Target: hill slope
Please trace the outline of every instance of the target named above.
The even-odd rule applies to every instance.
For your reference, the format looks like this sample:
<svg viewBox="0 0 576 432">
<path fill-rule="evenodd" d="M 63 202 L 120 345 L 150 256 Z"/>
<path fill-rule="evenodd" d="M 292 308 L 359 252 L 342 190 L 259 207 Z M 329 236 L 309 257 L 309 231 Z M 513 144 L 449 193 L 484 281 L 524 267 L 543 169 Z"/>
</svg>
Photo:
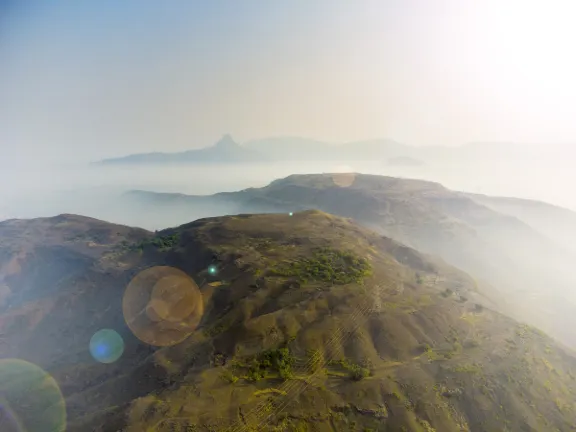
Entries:
<svg viewBox="0 0 576 432">
<path fill-rule="evenodd" d="M 61 386 L 68 406 L 68 431 L 217 431 L 232 430 L 415 431 L 572 430 L 576 413 L 576 360 L 572 354 L 541 333 L 495 312 L 470 277 L 440 261 L 341 219 L 318 211 L 306 211 L 292 215 L 243 215 L 201 220 L 155 234 L 75 216 L 0 223 L 2 276 L 7 289 L 0 318 L 1 331 L 6 343 L 0 344 L 0 357 L 18 357 L 46 368 Z M 196 281 L 202 294 L 203 314 L 198 328 L 183 342 L 155 349 L 137 340 L 123 323 L 122 304 L 126 286 L 157 266 L 180 269 Z M 100 328 L 117 329 L 127 346 L 117 363 L 99 364 L 89 358 L 88 339 Z M 12 408 L 18 415 L 26 404 L 21 400 Z M 33 346 L 44 340 L 41 349 Z"/>
<path fill-rule="evenodd" d="M 576 213 L 567 209 L 553 205 L 538 201 L 524 199 L 504 197 L 497 197 L 475 194 L 465 194 L 475 201 L 500 213 L 516 217 L 537 230 L 564 247 L 576 253 L 576 245 L 573 240 L 576 236 Z"/>
<path fill-rule="evenodd" d="M 289 212 L 312 208 L 355 219 L 358 223 L 424 252 L 439 255 L 447 261 L 494 287 L 490 293 L 506 313 L 536 325 L 567 343 L 576 346 L 576 338 L 570 330 L 576 322 L 576 297 L 572 289 L 576 279 L 571 269 L 574 257 L 571 252 L 517 218 L 494 210 L 473 200 L 467 195 L 449 190 L 438 184 L 425 181 L 349 173 L 344 174 L 296 175 L 275 181 L 266 187 L 202 197 L 136 192 L 127 195 L 127 205 L 137 205 L 157 213 L 170 213 L 174 223 L 182 222 L 181 217 L 194 218 L 195 213 L 216 215 L 241 212 Z"/>
</svg>

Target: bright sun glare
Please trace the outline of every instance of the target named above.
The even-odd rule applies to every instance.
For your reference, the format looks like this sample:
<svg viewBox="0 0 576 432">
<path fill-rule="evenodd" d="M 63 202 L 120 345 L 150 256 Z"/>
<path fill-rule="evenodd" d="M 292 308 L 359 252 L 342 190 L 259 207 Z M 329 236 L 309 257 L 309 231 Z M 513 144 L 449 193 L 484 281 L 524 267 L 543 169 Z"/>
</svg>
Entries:
<svg viewBox="0 0 576 432">
<path fill-rule="evenodd" d="M 472 69 L 476 69 L 476 76 L 486 84 L 478 89 L 479 93 L 487 91 L 501 103 L 508 106 L 515 105 L 528 115 L 554 109 L 560 116 L 573 113 L 573 98 L 576 94 L 576 60 L 572 54 L 576 31 L 574 24 L 576 13 L 576 2 L 571 1 L 508 0 L 475 2 L 468 10 L 468 18 L 465 25 L 470 26 L 467 31 L 471 38 L 471 45 L 476 56 L 472 61 Z"/>
</svg>

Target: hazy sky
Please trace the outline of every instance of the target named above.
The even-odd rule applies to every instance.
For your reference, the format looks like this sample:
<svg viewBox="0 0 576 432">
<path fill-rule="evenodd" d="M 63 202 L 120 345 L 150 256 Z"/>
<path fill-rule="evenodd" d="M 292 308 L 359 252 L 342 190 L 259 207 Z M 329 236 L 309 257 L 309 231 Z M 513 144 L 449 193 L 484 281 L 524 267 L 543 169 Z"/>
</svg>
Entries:
<svg viewBox="0 0 576 432">
<path fill-rule="evenodd" d="M 240 141 L 271 135 L 298 135 L 333 141 L 386 137 L 413 144 L 453 144 L 482 140 L 544 142 L 576 142 L 576 59 L 573 46 L 576 39 L 576 3 L 572 0 L 353 0 L 302 0 L 280 1 L 250 0 L 133 0 L 63 1 L 0 0 L 0 139 L 3 160 L 30 158 L 90 159 L 142 151 L 183 149 L 208 145 L 227 131 Z"/>
</svg>

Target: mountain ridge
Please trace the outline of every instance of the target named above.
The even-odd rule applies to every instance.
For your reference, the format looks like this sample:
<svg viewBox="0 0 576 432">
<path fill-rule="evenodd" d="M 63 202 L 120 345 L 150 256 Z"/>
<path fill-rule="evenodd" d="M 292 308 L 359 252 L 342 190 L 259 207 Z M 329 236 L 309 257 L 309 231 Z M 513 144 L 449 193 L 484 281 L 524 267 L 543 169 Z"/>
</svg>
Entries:
<svg viewBox="0 0 576 432">
<path fill-rule="evenodd" d="M 315 161 L 345 162 L 390 161 L 408 162 L 414 166 L 420 166 L 437 161 L 441 158 L 454 157 L 465 162 L 479 157 L 484 160 L 498 154 L 505 154 L 512 157 L 538 154 L 539 150 L 536 146 L 513 143 L 466 143 L 460 146 L 420 146 L 404 144 L 394 140 L 385 138 L 377 139 L 370 139 L 332 143 L 315 139 L 293 136 L 270 137 L 250 140 L 240 144 L 234 141 L 230 134 L 225 134 L 214 144 L 200 148 L 169 153 L 160 151 L 134 154 L 101 160 L 95 163 L 100 165 L 119 164 L 183 164 L 206 163 L 239 163 L 275 161 L 282 162 L 290 161 L 294 162 Z M 224 141 L 229 144 L 223 146 Z"/>
<path fill-rule="evenodd" d="M 491 293 L 499 303 L 506 306 L 507 313 L 541 327 L 567 343 L 576 344 L 575 340 L 567 330 L 572 325 L 562 321 L 572 314 L 554 316 L 551 311 L 557 309 L 576 308 L 576 300 L 569 289 L 575 281 L 570 269 L 573 258 L 570 249 L 548 237 L 514 215 L 493 210 L 463 193 L 451 191 L 438 183 L 390 177 L 347 173 L 294 175 L 271 182 L 268 186 L 204 197 L 179 197 L 176 204 L 170 194 L 127 196 L 127 204 L 133 202 L 145 211 L 154 211 L 158 217 L 169 212 L 175 223 L 198 212 L 204 216 L 235 213 L 290 213 L 312 208 L 355 219 L 360 224 L 423 252 L 439 255 L 451 264 L 468 272 L 492 287 Z M 523 271 L 514 272 L 515 268 Z"/>
<path fill-rule="evenodd" d="M 98 165 L 127 164 L 173 164 L 206 163 L 227 163 L 250 162 L 263 162 L 268 160 L 268 156 L 244 147 L 235 142 L 229 133 L 221 137 L 219 141 L 210 146 L 198 149 L 170 153 L 158 152 L 133 154 L 121 157 L 104 159 L 95 163 Z"/>
</svg>

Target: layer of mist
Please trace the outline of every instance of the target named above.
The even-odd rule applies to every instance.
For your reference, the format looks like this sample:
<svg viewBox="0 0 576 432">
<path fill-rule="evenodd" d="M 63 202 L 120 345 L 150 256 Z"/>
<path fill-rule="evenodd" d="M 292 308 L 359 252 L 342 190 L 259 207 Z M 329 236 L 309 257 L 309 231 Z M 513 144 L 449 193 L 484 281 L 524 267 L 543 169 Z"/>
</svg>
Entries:
<svg viewBox="0 0 576 432">
<path fill-rule="evenodd" d="M 130 190 L 141 190 L 201 195 L 240 190 L 251 187 L 262 187 L 274 180 L 293 174 L 339 172 L 356 172 L 436 181 L 451 189 L 495 196 L 506 196 L 539 200 L 576 210 L 576 196 L 572 193 L 571 186 L 576 178 L 569 159 L 550 154 L 547 161 L 540 155 L 527 156 L 521 159 L 488 156 L 491 152 L 483 152 L 482 156 L 474 157 L 472 152 L 464 156 L 441 157 L 440 153 L 427 157 L 423 166 L 399 166 L 383 161 L 357 163 L 337 162 L 300 162 L 257 164 L 240 164 L 165 166 L 110 166 L 80 165 L 5 167 L 0 175 L 0 219 L 44 217 L 64 213 L 81 214 L 114 222 L 158 230 L 173 225 L 177 220 L 159 220 L 133 213 L 123 205 L 123 193 Z M 190 221 L 197 215 L 190 214 Z"/>
</svg>

